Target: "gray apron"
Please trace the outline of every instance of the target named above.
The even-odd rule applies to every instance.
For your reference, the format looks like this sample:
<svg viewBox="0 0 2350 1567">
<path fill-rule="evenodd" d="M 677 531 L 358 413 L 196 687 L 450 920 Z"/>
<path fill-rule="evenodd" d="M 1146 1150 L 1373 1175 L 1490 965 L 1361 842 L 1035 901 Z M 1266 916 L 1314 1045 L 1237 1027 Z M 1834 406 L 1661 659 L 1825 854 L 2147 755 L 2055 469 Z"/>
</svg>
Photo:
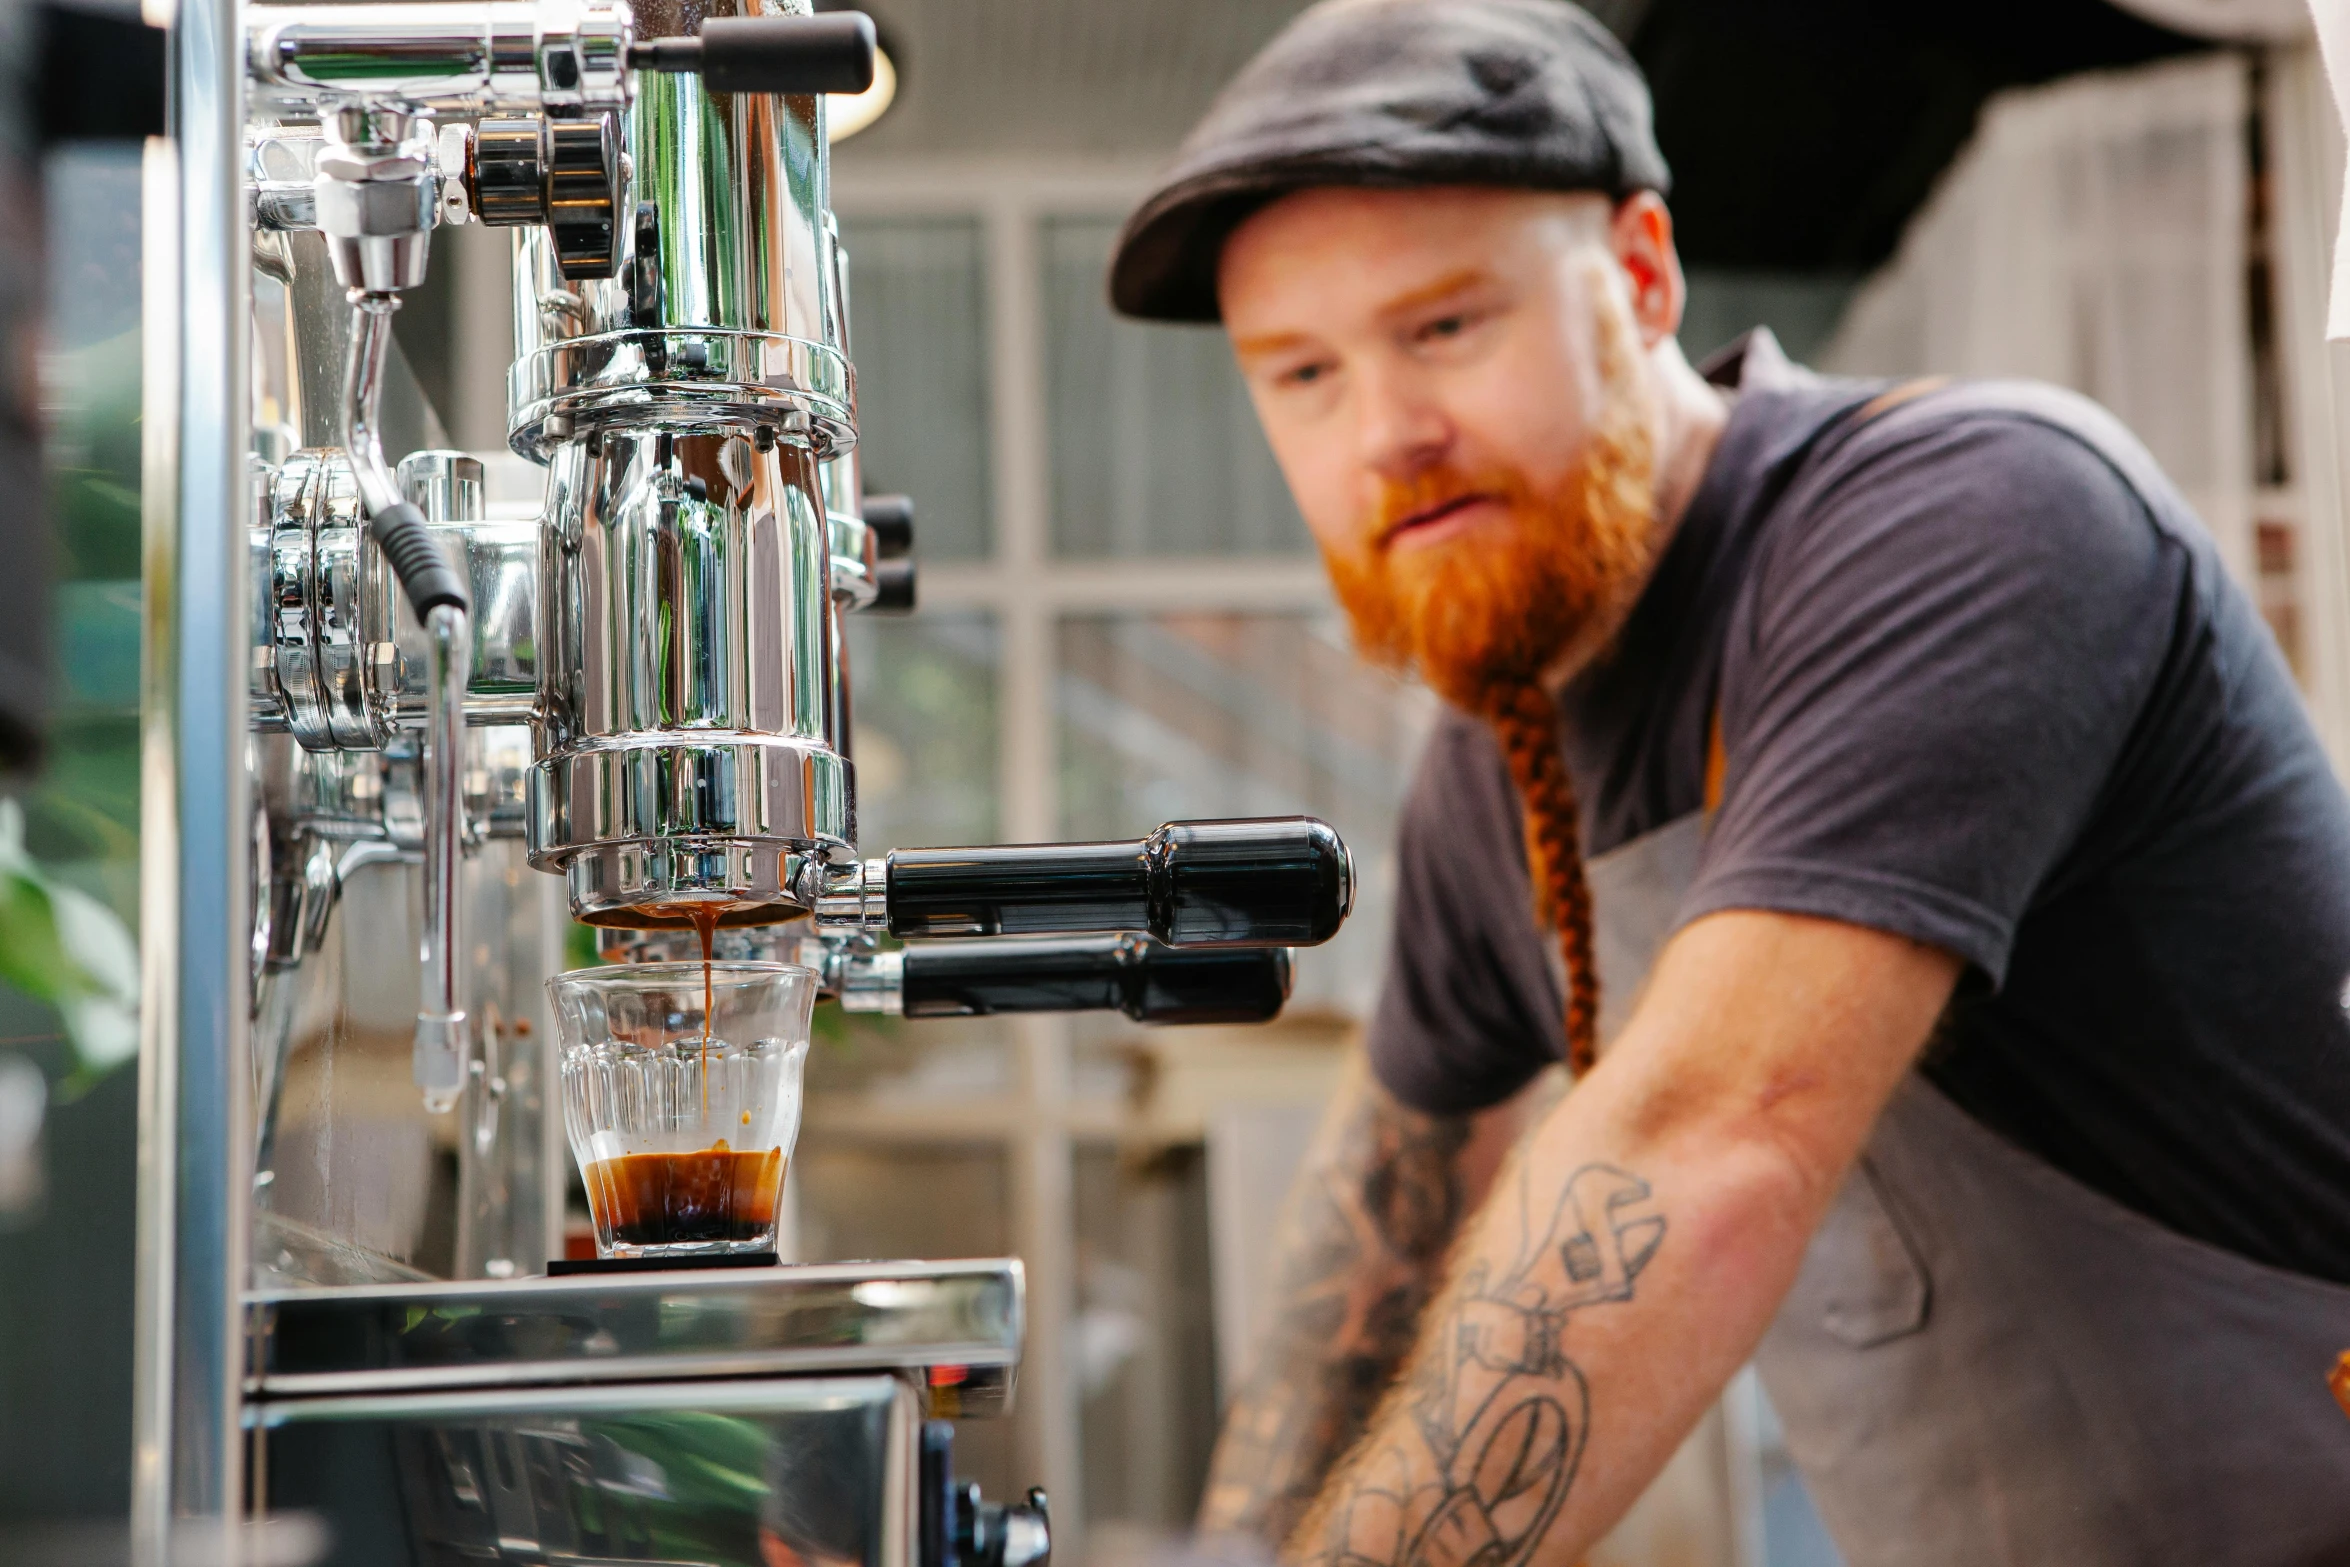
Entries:
<svg viewBox="0 0 2350 1567">
<path fill-rule="evenodd" d="M 1970 1567 L 2176 1563 L 2202 1567 L 2350 1564 L 2350 1419 L 2329 1390 L 2328 1373 L 2350 1344 L 2350 1288 L 2279 1271 L 2172 1232 L 2096 1193 L 1980 1125 L 1914 1072 L 1896 1092 L 1821 1228 L 1757 1358 L 1764 1383 L 1786 1427 L 1788 1446 L 1850 1567 Z M 1628 1016 L 1697 867 L 1706 819 L 1694 814 L 1590 861 L 1604 1043 Z"/>
</svg>

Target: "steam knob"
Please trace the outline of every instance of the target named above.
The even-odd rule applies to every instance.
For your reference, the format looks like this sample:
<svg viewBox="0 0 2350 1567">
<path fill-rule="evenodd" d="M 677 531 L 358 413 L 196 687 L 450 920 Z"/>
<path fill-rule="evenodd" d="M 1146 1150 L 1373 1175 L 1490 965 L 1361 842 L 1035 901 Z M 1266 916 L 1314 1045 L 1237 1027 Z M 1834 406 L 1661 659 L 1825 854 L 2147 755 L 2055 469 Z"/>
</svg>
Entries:
<svg viewBox="0 0 2350 1567">
<path fill-rule="evenodd" d="M 861 93 L 872 85 L 878 38 L 871 18 L 862 12 L 842 11 L 798 16 L 714 17 L 704 21 L 698 36 L 658 38 L 631 47 L 628 63 L 639 70 L 700 74 L 707 87 L 715 92 L 769 94 Z"/>
<path fill-rule="evenodd" d="M 914 505 L 909 495 L 868 495 L 863 498 L 863 518 L 874 544 L 876 595 L 870 609 L 884 611 L 910 611 L 916 607 L 917 577 L 914 549 Z"/>
</svg>

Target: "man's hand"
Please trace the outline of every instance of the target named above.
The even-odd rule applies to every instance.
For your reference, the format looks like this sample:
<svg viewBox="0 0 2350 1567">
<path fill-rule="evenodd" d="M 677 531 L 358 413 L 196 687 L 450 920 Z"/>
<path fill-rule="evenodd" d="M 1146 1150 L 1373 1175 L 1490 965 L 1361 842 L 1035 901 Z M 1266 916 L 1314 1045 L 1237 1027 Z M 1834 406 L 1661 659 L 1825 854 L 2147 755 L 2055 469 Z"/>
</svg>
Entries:
<svg viewBox="0 0 2350 1567">
<path fill-rule="evenodd" d="M 1359 1057 L 1352 1062 L 1289 1200 L 1282 1222 L 1272 1327 L 1226 1417 L 1198 1519 L 1202 1534 L 1249 1533 L 1276 1547 L 1288 1536 L 1341 1455 L 1358 1439 L 1409 1350 L 1422 1309 L 1441 1282 L 1442 1261 L 1464 1220 L 1484 1195 L 1522 1122 L 1511 1109 L 1460 1117 L 1431 1116 L 1401 1106 L 1376 1083 Z"/>
<path fill-rule="evenodd" d="M 1495 1567 L 1573 1561 L 1630 1505 L 1753 1349 L 1795 1276 L 1807 1243 L 1883 1106 L 1929 1034 L 1959 974 L 1958 959 L 1910 941 L 1827 920 L 1739 910 L 1698 920 L 1669 943 L 1634 1018 L 1601 1064 L 1539 1125 L 1472 1224 L 1451 1280 L 1423 1317 L 1409 1368 L 1289 1544 L 1290 1559 L 1349 1567 Z"/>
</svg>

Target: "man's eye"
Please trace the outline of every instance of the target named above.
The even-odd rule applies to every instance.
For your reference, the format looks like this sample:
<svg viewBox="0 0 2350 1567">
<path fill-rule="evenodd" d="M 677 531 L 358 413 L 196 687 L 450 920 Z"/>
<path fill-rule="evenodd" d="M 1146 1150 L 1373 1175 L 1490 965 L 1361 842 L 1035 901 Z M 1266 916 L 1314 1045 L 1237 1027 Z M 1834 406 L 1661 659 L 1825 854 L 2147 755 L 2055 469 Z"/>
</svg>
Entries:
<svg viewBox="0 0 2350 1567">
<path fill-rule="evenodd" d="M 1310 363 L 1290 369 L 1281 378 L 1286 384 L 1301 386 L 1314 384 L 1327 376 L 1328 368 L 1325 364 Z"/>
<path fill-rule="evenodd" d="M 1425 340 L 1456 337 L 1466 330 L 1470 320 L 1466 314 L 1455 314 L 1435 319 L 1422 327 L 1420 336 Z"/>
</svg>

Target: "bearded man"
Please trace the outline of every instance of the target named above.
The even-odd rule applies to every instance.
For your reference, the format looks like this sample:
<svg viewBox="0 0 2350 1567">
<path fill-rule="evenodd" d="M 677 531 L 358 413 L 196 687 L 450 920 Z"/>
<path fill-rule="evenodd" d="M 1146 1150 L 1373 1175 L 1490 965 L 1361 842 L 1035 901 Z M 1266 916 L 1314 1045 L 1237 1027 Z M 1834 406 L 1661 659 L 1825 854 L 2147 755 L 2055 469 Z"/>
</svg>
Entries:
<svg viewBox="0 0 2350 1567">
<path fill-rule="evenodd" d="M 1562 0 L 1330 0 L 1299 18 L 1223 93 L 1120 239 L 1112 299 L 1135 317 L 1223 323 L 1275 453 L 1366 653 L 1417 673 L 1447 701 L 1401 825 L 1398 921 L 1387 988 L 1290 1208 L 1277 1325 L 1227 1418 L 1200 1521 L 1333 1564 L 1569 1564 L 1629 1506 L 1740 1367 L 1756 1359 L 1826 1521 L 1853 1564 L 2350 1562 L 2350 1428 L 2327 1383 L 2350 1338 L 2350 813 L 2271 638 L 2176 491 L 2123 429 L 2083 400 L 2034 385 L 1862 384 L 1808 374 L 1758 332 L 1699 373 L 1674 342 L 1685 296 L 1644 83 L 1607 33 Z M 1516 1103 L 1545 1065 L 1564 1058 L 1575 1086 L 1520 1135 Z"/>
</svg>

